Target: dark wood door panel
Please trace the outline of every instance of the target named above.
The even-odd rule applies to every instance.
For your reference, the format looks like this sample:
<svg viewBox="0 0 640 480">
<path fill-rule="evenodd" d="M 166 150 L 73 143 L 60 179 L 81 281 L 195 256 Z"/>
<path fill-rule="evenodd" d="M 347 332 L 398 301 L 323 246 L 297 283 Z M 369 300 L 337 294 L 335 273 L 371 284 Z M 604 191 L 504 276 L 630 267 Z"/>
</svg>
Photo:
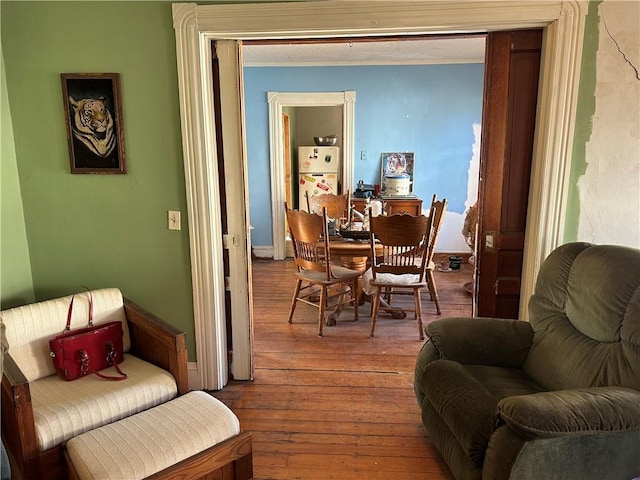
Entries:
<svg viewBox="0 0 640 480">
<path fill-rule="evenodd" d="M 520 295 L 519 294 L 515 295 L 501 295 L 496 297 L 495 312 L 492 316 L 496 318 L 513 318 L 512 313 L 514 311 L 518 311 L 519 305 Z"/>
<path fill-rule="evenodd" d="M 542 30 L 495 32 L 488 35 L 485 68 L 485 81 L 480 168 L 479 237 L 477 255 L 478 272 L 476 290 L 477 314 L 481 316 L 497 316 L 505 318 L 517 318 L 519 311 L 519 299 L 533 147 L 535 128 Z"/>
<path fill-rule="evenodd" d="M 506 279 L 516 279 L 519 285 L 520 282 L 520 278 L 522 271 L 523 254 L 521 249 L 517 250 L 505 250 L 501 249 L 498 256 L 498 269 L 500 273 L 499 278 Z"/>
<path fill-rule="evenodd" d="M 511 298 L 515 296 L 519 296 L 520 292 L 520 280 L 512 278 L 498 278 L 496 285 L 496 294 L 499 300 L 503 298 Z"/>
<path fill-rule="evenodd" d="M 522 251 L 524 246 L 524 240 L 525 238 L 523 232 L 509 232 L 502 230 L 499 240 L 498 251 L 509 250 L 518 250 Z"/>
<path fill-rule="evenodd" d="M 523 232 L 525 228 L 528 197 L 521 192 L 528 192 L 531 172 L 531 159 L 533 148 L 537 100 L 537 96 L 524 94 L 525 91 L 537 91 L 540 56 L 539 52 L 527 52 L 512 52 L 509 85 L 509 101 L 506 152 L 504 167 L 503 199 L 510 199 L 503 203 L 503 210 L 501 218 L 501 231 L 518 231 Z"/>
</svg>

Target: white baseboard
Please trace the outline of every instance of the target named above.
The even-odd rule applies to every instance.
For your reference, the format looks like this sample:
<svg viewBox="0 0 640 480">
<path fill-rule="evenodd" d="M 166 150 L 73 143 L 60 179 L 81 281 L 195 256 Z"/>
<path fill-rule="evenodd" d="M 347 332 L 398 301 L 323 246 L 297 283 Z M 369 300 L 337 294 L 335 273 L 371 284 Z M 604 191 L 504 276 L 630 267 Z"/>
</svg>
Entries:
<svg viewBox="0 0 640 480">
<path fill-rule="evenodd" d="M 253 255 L 254 255 L 259 258 L 273 258 L 274 254 L 274 247 L 271 245 L 268 245 L 264 246 L 253 246 L 252 249 Z"/>
<path fill-rule="evenodd" d="M 188 362 L 187 366 L 188 374 L 188 384 L 189 390 L 202 390 L 202 384 L 198 369 L 197 362 Z"/>
</svg>

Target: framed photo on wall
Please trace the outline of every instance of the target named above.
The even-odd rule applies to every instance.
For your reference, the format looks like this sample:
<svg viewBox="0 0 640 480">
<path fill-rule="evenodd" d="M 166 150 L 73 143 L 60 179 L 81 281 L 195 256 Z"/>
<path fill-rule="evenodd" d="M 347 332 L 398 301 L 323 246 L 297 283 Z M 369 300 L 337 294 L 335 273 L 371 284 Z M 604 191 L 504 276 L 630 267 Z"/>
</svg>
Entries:
<svg viewBox="0 0 640 480">
<path fill-rule="evenodd" d="M 115 73 L 62 73 L 61 77 L 67 136 L 70 158 L 71 173 L 126 174 L 126 168 L 119 74 Z"/>
<path fill-rule="evenodd" d="M 410 190 L 413 190 L 414 164 L 414 152 L 386 152 L 381 154 L 381 177 L 380 182 L 383 186 L 382 190 L 385 191 L 386 178 L 404 175 L 408 175 L 411 183 Z"/>
</svg>

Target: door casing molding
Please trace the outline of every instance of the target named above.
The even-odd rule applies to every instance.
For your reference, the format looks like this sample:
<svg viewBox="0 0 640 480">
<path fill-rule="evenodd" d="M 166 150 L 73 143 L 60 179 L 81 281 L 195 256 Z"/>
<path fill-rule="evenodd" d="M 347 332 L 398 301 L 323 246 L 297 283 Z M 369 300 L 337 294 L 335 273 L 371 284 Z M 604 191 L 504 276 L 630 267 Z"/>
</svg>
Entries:
<svg viewBox="0 0 640 480">
<path fill-rule="evenodd" d="M 219 232 L 219 201 L 215 163 L 215 121 L 212 112 L 211 40 L 230 39 L 318 38 L 477 32 L 543 27 L 544 33 L 539 97 L 521 291 L 520 317 L 527 320 L 526 303 L 533 290 L 537 273 L 544 258 L 563 241 L 568 180 L 570 169 L 585 20 L 588 5 L 586 0 L 533 0 L 525 2 L 510 2 L 481 0 L 441 1 L 330 0 L 304 2 L 204 5 L 189 3 L 173 4 L 181 119 L 191 254 L 195 328 L 208 334 L 196 334 L 198 366 L 206 380 L 203 388 L 222 388 L 224 380 L 220 374 L 226 354 L 223 335 L 224 313 L 224 292 L 223 263 L 220 257 L 222 236 Z M 241 159 L 225 158 L 225 170 L 244 168 Z M 239 136 L 243 126 L 227 121 L 224 129 L 237 129 Z M 228 215 L 245 216 L 244 208 L 236 212 L 230 207 Z M 250 352 L 234 352 L 234 356 L 250 356 Z"/>
<path fill-rule="evenodd" d="M 297 93 L 275 92 L 268 92 L 270 148 L 271 203 L 272 219 L 273 256 L 275 260 L 284 260 L 286 253 L 285 242 L 285 217 L 283 208 L 286 190 L 284 182 L 285 174 L 283 162 L 284 148 L 282 135 L 283 127 L 282 115 L 283 107 L 296 106 L 343 106 L 342 161 L 342 185 L 354 185 L 354 142 L 355 106 L 356 92 L 352 91 L 344 92 L 305 92 Z"/>
</svg>

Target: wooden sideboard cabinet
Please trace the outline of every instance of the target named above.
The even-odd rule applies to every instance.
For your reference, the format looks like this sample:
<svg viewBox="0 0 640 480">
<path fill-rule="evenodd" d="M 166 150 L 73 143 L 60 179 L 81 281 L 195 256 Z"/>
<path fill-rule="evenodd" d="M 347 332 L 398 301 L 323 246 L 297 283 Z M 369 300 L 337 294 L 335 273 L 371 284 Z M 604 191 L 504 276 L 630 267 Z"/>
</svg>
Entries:
<svg viewBox="0 0 640 480">
<path fill-rule="evenodd" d="M 422 215 L 422 199 L 417 197 L 413 198 L 388 198 L 382 198 L 382 200 L 386 205 L 386 210 L 387 215 L 391 215 L 399 213 L 408 213 L 412 215 Z M 366 203 L 366 199 L 352 197 L 352 204 L 359 212 L 364 213 Z"/>
</svg>

